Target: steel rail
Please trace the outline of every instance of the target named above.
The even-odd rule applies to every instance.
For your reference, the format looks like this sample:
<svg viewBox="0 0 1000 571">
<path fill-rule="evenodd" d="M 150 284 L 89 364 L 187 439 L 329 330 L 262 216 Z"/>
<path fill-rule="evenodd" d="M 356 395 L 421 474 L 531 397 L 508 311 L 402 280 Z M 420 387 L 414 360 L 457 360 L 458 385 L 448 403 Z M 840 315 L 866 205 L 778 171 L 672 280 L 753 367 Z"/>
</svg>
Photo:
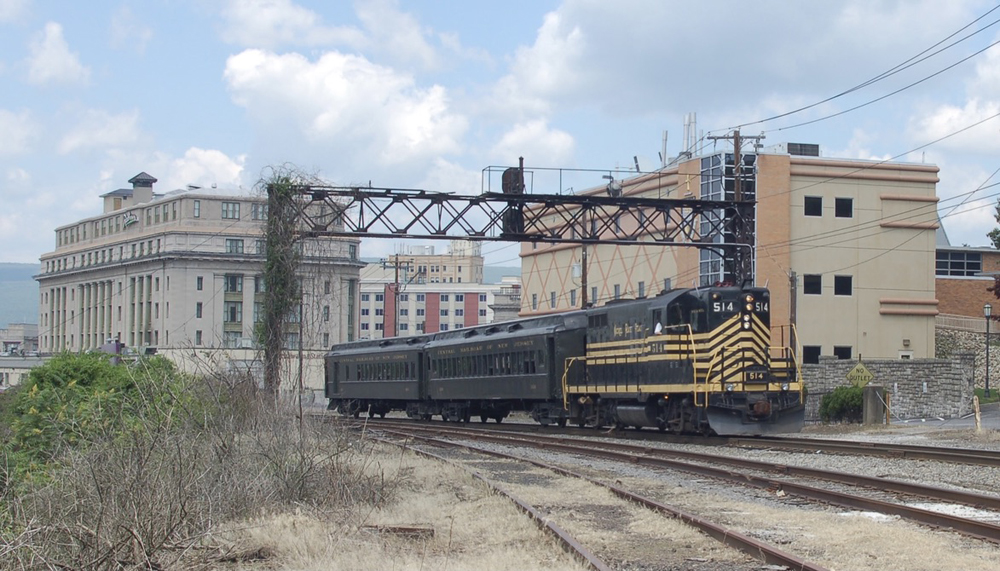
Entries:
<svg viewBox="0 0 1000 571">
<path fill-rule="evenodd" d="M 766 563 L 804 571 L 828 571 L 828 568 L 817 565 L 771 545 L 677 508 L 634 493 L 614 484 L 607 483 L 553 464 L 501 452 L 432 437 L 416 435 L 405 429 L 399 431 L 386 429 L 386 432 L 409 438 L 415 438 L 438 445 L 465 448 L 487 455 L 524 462 L 565 476 L 577 478 L 605 488 L 617 496 L 662 514 L 666 514 L 698 529 L 723 544 L 760 559 Z"/>
<path fill-rule="evenodd" d="M 548 532 L 558 540 L 566 551 L 577 558 L 596 571 L 614 571 L 602 559 L 588 549 L 571 535 L 556 524 L 550 521 L 540 512 L 527 502 L 521 499 L 505 488 L 478 472 L 435 453 L 379 438 L 375 439 L 381 442 L 403 447 L 414 452 L 446 463 L 461 468 L 485 484 L 492 490 L 502 495 L 515 504 L 518 508 L 529 516 L 539 529 Z M 423 438 L 413 435 L 407 437 Z"/>
<path fill-rule="evenodd" d="M 915 483 L 843 472 L 768 462 L 695 452 L 671 449 L 659 449 L 640 445 L 620 443 L 613 444 L 593 443 L 598 446 L 631 450 L 638 453 L 664 455 L 772 473 L 823 480 L 849 485 L 918 496 L 933 499 L 963 504 L 981 509 L 991 509 L 1000 511 L 1000 497 Z"/>
<path fill-rule="evenodd" d="M 856 454 L 896 458 L 917 459 L 1000 467 L 1000 453 L 988 450 L 970 449 L 961 449 L 876 442 L 867 442 L 804 438 L 726 437 L 726 443 L 735 446 L 754 448 L 780 448 L 798 450 Z"/>
<path fill-rule="evenodd" d="M 472 439 L 502 444 L 524 446 L 553 451 L 601 457 L 633 464 L 647 465 L 678 470 L 768 490 L 779 490 L 785 493 L 840 506 L 897 516 L 938 528 L 949 528 L 973 537 L 1000 544 L 1000 525 L 993 524 L 907 506 L 814 487 L 779 479 L 767 478 L 698 464 L 694 464 L 648 454 L 654 450 L 640 454 L 619 452 L 611 449 L 597 447 L 594 442 L 586 442 L 579 445 L 556 441 L 539 442 L 528 439 L 486 434 L 478 431 L 465 435 L 454 433 Z M 414 429 L 441 433 L 447 429 L 414 427 Z M 662 454 L 673 454 L 673 450 L 662 450 Z"/>
<path fill-rule="evenodd" d="M 567 428 L 544 427 L 533 424 L 512 424 L 490 425 L 489 430 L 538 434 L 557 432 L 562 435 L 583 436 L 602 436 L 624 440 L 633 440 L 718 447 L 727 446 L 750 448 L 779 448 L 793 450 L 812 451 L 917 460 L 925 460 L 993 467 L 1000 467 L 1000 452 L 989 450 L 962 448 L 947 448 L 936 446 L 923 446 L 892 443 L 785 437 L 728 437 L 666 434 L 649 430 L 622 430 L 598 431 L 593 428 Z M 407 423 L 413 421 L 400 419 L 385 419 L 384 422 Z"/>
</svg>

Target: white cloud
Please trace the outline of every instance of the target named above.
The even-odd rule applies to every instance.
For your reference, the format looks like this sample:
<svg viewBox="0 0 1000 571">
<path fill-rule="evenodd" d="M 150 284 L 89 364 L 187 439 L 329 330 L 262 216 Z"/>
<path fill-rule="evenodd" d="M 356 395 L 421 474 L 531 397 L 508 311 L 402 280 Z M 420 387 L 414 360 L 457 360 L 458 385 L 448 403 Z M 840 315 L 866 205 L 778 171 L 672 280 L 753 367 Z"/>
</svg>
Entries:
<svg viewBox="0 0 1000 571">
<path fill-rule="evenodd" d="M 313 11 L 299 6 L 288 0 L 230 0 L 222 12 L 225 24 L 221 34 L 225 41 L 248 47 L 256 47 L 272 49 L 283 45 L 306 46 L 329 46 L 341 44 L 356 46 L 363 42 L 363 34 L 355 28 L 323 25 L 321 17 Z"/>
<path fill-rule="evenodd" d="M 480 172 L 467 169 L 457 163 L 438 158 L 433 161 L 423 179 L 417 182 L 415 187 L 436 192 L 446 192 L 465 195 L 477 195 L 482 193 Z"/>
<path fill-rule="evenodd" d="M 416 64 L 426 69 L 436 69 L 442 64 L 435 50 L 427 41 L 426 37 L 431 31 L 422 27 L 416 19 L 410 14 L 399 11 L 397 0 L 370 0 L 358 3 L 356 9 L 357 15 L 370 33 L 368 48 L 377 53 L 385 53 L 395 61 L 410 64 Z"/>
<path fill-rule="evenodd" d="M 412 77 L 372 63 L 361 57 L 329 52 L 313 62 L 298 54 L 279 55 L 259 50 L 247 50 L 228 59 L 224 75 L 235 102 L 247 109 L 253 120 L 266 128 L 270 136 L 282 139 L 307 139 L 304 144 L 323 145 L 326 151 L 335 150 L 353 157 L 382 164 L 396 164 L 462 150 L 460 140 L 467 126 L 465 118 L 450 111 L 446 90 L 442 87 L 418 88 Z"/>
<path fill-rule="evenodd" d="M 957 132 L 985 119 L 1000 113 L 1000 101 L 990 101 L 971 98 L 961 107 L 950 105 L 943 105 L 912 117 L 910 128 L 913 140 L 923 143 L 928 143 Z M 964 152 L 996 154 L 1000 149 L 1000 141 L 996 137 L 997 128 L 1000 124 L 1000 118 L 993 118 L 982 124 L 935 144 L 935 149 L 945 149 Z"/>
<path fill-rule="evenodd" d="M 17 154 L 27 152 L 30 144 L 34 138 L 37 128 L 28 111 L 22 111 L 16 114 L 0 108 L 0 133 L 4 134 L 0 138 L 0 156 Z"/>
<path fill-rule="evenodd" d="M 139 140 L 140 134 L 138 125 L 139 119 L 139 112 L 134 110 L 114 115 L 102 110 L 88 110 L 77 125 L 63 136 L 58 146 L 58 153 L 66 154 L 78 151 L 99 150 L 133 145 Z"/>
<path fill-rule="evenodd" d="M 13 22 L 18 20 L 27 12 L 27 8 L 29 4 L 29 0 L 0 0 L 0 23 L 7 22 Z"/>
<path fill-rule="evenodd" d="M 162 188 L 169 190 L 183 188 L 188 184 L 209 187 L 213 184 L 217 184 L 221 186 L 237 186 L 241 184 L 246 158 L 244 154 L 233 158 L 218 150 L 191 147 L 185 152 L 184 156 L 171 161 L 167 174 L 161 182 Z"/>
<path fill-rule="evenodd" d="M 519 84 L 529 91 L 541 94 L 554 94 L 558 92 L 573 91 L 580 87 L 581 73 L 585 68 L 580 63 L 587 47 L 593 47 L 594 38 L 587 37 L 580 25 L 571 21 L 556 12 L 552 12 L 546 15 L 533 46 L 529 48 L 520 48 L 517 52 L 513 66 Z"/>
<path fill-rule="evenodd" d="M 78 55 L 71 51 L 63 35 L 63 29 L 60 24 L 53 22 L 47 22 L 43 31 L 31 42 L 29 47 L 30 55 L 27 61 L 29 72 L 28 81 L 34 84 L 59 83 L 84 83 L 89 79 L 90 69 L 80 63 Z"/>
<path fill-rule="evenodd" d="M 123 5 L 113 14 L 110 24 L 110 42 L 112 47 L 116 49 L 128 49 L 140 54 L 144 53 L 146 46 L 153 37 L 153 30 L 134 14 L 128 6 Z"/>
<path fill-rule="evenodd" d="M 491 155 L 497 158 L 500 164 L 513 164 L 518 156 L 531 156 L 531 164 L 542 165 L 565 165 L 571 163 L 575 146 L 573 137 L 564 131 L 550 128 L 544 120 L 533 120 L 523 123 L 519 123 L 506 132 L 491 151 Z"/>
<path fill-rule="evenodd" d="M 10 166 L 4 174 L 5 182 L 3 185 L 3 193 L 6 199 L 20 203 L 30 198 L 33 192 L 32 185 L 32 177 L 28 171 L 20 167 Z"/>
<path fill-rule="evenodd" d="M 645 114 L 653 110 L 672 110 L 677 113 L 743 106 L 776 94 L 796 94 L 811 103 L 872 77 L 940 40 L 945 34 L 967 23 L 979 8 L 968 3 L 925 0 L 878 2 L 851 0 L 834 3 L 799 2 L 729 3 L 721 11 L 718 2 L 677 2 L 565 0 L 545 17 L 532 44 L 518 49 L 510 65 L 511 73 L 497 84 L 503 102 L 514 96 L 514 103 L 537 108 L 539 100 L 557 110 L 573 105 L 591 105 L 606 113 L 623 116 Z M 930 66 L 938 66 L 939 58 L 890 80 L 907 82 L 926 75 Z M 887 92 L 881 84 L 856 95 L 867 98 Z M 726 38 L 747 38 L 750 33 L 752 40 L 729 42 Z M 743 114 L 741 122 L 759 118 Z"/>
<path fill-rule="evenodd" d="M 30 181 L 31 177 L 27 171 L 18 167 L 12 167 L 7 170 L 6 177 L 9 183 L 22 184 Z"/>
</svg>

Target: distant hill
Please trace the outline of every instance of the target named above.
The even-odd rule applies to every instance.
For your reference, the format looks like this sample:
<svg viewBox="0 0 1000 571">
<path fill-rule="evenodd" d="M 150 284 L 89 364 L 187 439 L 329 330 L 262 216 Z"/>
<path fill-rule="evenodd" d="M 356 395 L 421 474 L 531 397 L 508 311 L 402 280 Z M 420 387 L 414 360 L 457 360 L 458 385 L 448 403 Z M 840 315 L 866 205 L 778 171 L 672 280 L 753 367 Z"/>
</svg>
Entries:
<svg viewBox="0 0 1000 571">
<path fill-rule="evenodd" d="M 39 291 L 38 284 L 32 276 L 39 272 L 39 264 L 0 263 L 0 319 L 0 328 L 5 328 L 11 323 L 28 323 L 37 324 L 39 307 L 38 296 Z"/>
</svg>

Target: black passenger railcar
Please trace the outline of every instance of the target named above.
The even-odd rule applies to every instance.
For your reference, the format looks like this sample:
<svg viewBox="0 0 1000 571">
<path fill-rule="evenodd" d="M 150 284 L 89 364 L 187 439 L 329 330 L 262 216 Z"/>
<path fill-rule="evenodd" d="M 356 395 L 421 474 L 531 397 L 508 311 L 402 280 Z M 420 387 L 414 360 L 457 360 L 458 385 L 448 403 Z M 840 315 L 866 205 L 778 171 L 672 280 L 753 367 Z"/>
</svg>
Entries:
<svg viewBox="0 0 1000 571">
<path fill-rule="evenodd" d="M 583 354 L 586 318 L 585 312 L 578 311 L 568 313 L 469 328 L 434 335 L 425 347 L 428 367 L 428 397 L 432 407 L 447 420 L 467 420 L 478 415 L 483 422 L 490 417 L 499 422 L 513 410 L 528 411 L 537 421 L 547 424 L 565 419 L 561 398 L 561 382 L 567 358 Z"/>
<path fill-rule="evenodd" d="M 392 338 L 357 342 L 335 346 L 325 357 L 326 396 L 330 401 L 330 408 L 338 410 L 341 414 L 357 416 L 363 411 L 373 416 L 377 414 L 384 417 L 386 413 L 396 409 L 405 410 L 408 403 L 420 400 L 426 393 L 426 376 L 423 348 L 427 341 L 425 335 L 416 337 Z"/>
</svg>

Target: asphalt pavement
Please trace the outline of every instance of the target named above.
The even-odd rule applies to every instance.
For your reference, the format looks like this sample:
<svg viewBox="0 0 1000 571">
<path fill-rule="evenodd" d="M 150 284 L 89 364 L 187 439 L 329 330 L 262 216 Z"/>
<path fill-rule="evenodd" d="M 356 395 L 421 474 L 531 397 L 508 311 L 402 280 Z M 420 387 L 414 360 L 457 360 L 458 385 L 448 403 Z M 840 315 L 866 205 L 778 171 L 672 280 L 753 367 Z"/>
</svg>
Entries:
<svg viewBox="0 0 1000 571">
<path fill-rule="evenodd" d="M 891 426 L 924 426 L 930 428 L 935 427 L 953 429 L 974 428 L 976 419 L 974 412 L 964 416 L 945 419 L 943 418 L 891 419 Z M 993 402 L 981 406 L 980 416 L 981 420 L 981 427 L 985 429 L 1000 430 L 1000 403 Z"/>
</svg>

